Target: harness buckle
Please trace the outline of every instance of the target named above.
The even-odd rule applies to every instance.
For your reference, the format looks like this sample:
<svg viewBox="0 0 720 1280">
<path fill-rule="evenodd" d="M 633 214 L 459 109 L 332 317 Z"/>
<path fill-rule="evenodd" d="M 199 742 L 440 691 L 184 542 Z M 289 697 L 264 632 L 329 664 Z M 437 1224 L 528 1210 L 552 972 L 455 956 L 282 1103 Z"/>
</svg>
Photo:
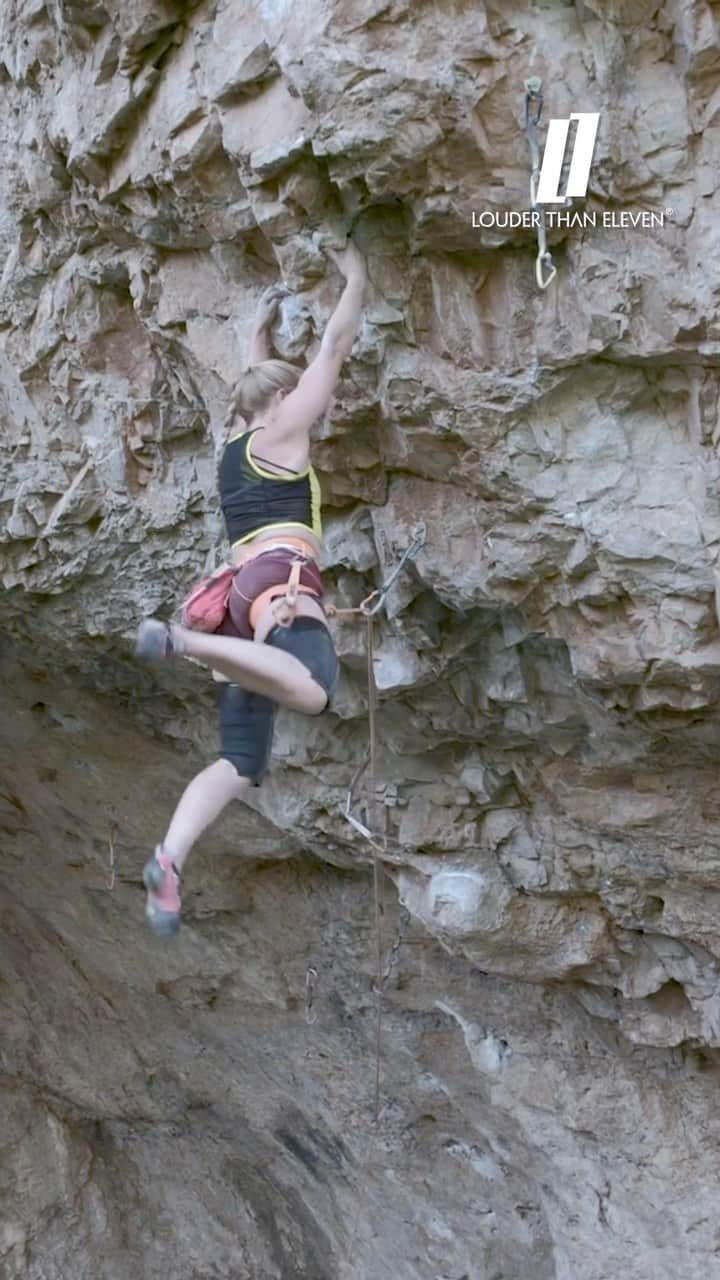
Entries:
<svg viewBox="0 0 720 1280">
<path fill-rule="evenodd" d="M 280 597 L 273 606 L 273 611 L 277 624 L 283 627 L 291 626 L 297 615 L 297 599 L 300 576 L 303 562 L 296 559 L 292 564 L 284 596 Z"/>
</svg>

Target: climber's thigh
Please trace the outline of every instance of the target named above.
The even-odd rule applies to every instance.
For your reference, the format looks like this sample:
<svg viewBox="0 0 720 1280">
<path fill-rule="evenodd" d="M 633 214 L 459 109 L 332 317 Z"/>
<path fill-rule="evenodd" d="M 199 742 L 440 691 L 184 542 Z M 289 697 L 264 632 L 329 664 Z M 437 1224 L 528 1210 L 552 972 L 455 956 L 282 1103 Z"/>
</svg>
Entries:
<svg viewBox="0 0 720 1280">
<path fill-rule="evenodd" d="M 272 700 L 258 694 L 248 692 L 236 684 L 223 682 L 219 686 L 219 701 L 221 740 L 220 757 L 229 761 L 234 767 L 239 776 L 249 778 L 255 786 L 259 784 L 270 762 L 276 705 Z"/>
<path fill-rule="evenodd" d="M 296 617 L 289 627 L 275 625 L 267 636 L 266 644 L 280 653 L 290 655 L 304 667 L 317 694 L 321 689 L 324 696 L 321 701 L 313 697 L 316 707 L 307 706 L 307 713 L 312 715 L 321 714 L 329 705 L 338 678 L 338 662 L 332 638 L 324 619 L 307 615 Z"/>
</svg>

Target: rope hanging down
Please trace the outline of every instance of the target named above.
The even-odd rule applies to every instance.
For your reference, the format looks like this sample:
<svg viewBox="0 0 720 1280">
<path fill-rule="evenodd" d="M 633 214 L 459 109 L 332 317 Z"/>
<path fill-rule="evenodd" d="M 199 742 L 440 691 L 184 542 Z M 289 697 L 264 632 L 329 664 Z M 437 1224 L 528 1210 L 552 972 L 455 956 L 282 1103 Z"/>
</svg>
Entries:
<svg viewBox="0 0 720 1280">
<path fill-rule="evenodd" d="M 382 863 L 387 854 L 388 828 L 388 810 L 385 804 L 382 834 L 378 836 L 377 805 L 377 732 L 376 724 L 377 692 L 374 669 L 375 651 L 374 619 L 383 605 L 388 593 L 407 563 L 424 546 L 426 539 L 426 526 L 422 522 L 414 539 L 382 586 L 366 597 L 356 609 L 331 609 L 333 616 L 364 616 L 367 625 L 368 735 L 368 753 L 353 777 L 346 802 L 345 817 L 350 823 L 370 844 L 373 857 L 373 890 L 376 955 L 376 972 L 373 988 L 376 1001 L 376 1035 L 374 1120 L 377 1127 L 380 1111 L 380 1080 L 382 1001 L 384 983 L 394 964 L 401 940 L 396 939 L 387 965 L 383 965 L 381 921 L 380 886 Z M 366 825 L 355 818 L 352 812 L 355 790 L 369 764 L 369 798 Z"/>
<path fill-rule="evenodd" d="M 383 605 L 390 590 L 409 560 L 413 559 L 425 544 L 427 534 L 425 524 L 421 522 L 414 540 L 403 554 L 392 572 L 380 588 L 374 591 L 364 599 L 358 607 L 349 609 L 328 609 L 329 616 L 364 616 L 367 622 L 367 633 L 366 650 L 368 657 L 368 752 L 352 779 L 348 792 L 344 814 L 347 820 L 369 843 L 376 852 L 384 852 L 387 842 L 386 834 L 381 844 L 377 841 L 370 827 L 357 819 L 352 812 L 358 784 L 369 763 L 371 767 L 371 786 L 374 805 L 376 793 L 376 783 L 373 774 L 375 754 L 375 724 L 376 690 L 374 675 L 374 641 L 373 620 Z"/>
<path fill-rule="evenodd" d="M 381 1026 L 382 1016 L 382 944 L 380 896 L 381 854 L 385 859 L 387 851 L 387 826 L 388 812 L 386 806 L 383 811 L 384 817 L 382 843 L 379 848 L 376 841 L 372 839 L 374 923 L 376 948 L 376 976 L 374 986 L 376 1006 L 376 1035 L 374 1117 L 376 1125 L 379 1119 L 380 1105 Z M 368 808 L 369 823 L 371 832 L 377 830 L 376 723 L 377 691 L 374 672 L 374 642 L 373 613 L 367 615 L 367 650 L 370 792 Z"/>
<path fill-rule="evenodd" d="M 541 290 L 547 289 L 557 273 L 550 252 L 547 247 L 547 235 L 544 208 L 537 204 L 536 196 L 540 172 L 540 155 L 537 129 L 540 119 L 543 105 L 542 80 L 538 77 L 531 77 L 524 82 L 525 92 L 525 125 L 531 157 L 530 198 L 532 210 L 537 216 L 536 224 L 537 228 L 538 251 L 535 264 L 536 281 Z"/>
<path fill-rule="evenodd" d="M 404 932 L 410 917 L 403 907 L 387 962 L 383 966 L 381 924 L 380 881 L 382 858 L 386 857 L 388 837 L 388 806 L 384 800 L 384 819 L 382 836 L 378 839 L 376 834 L 377 784 L 376 720 L 377 694 L 374 671 L 374 619 L 382 606 L 389 591 L 408 561 L 425 545 L 427 528 L 421 521 L 417 535 L 383 585 L 365 598 L 356 609 L 332 609 L 334 616 L 365 616 L 367 625 L 368 723 L 368 752 L 352 779 L 347 798 L 345 816 L 349 823 L 369 842 L 373 855 L 373 887 L 376 952 L 376 973 L 372 988 L 376 1003 L 374 1104 L 373 1125 L 364 1159 L 361 1164 L 360 1178 L 364 1179 L 378 1133 L 381 1110 L 380 1105 L 382 1014 L 382 999 L 385 983 L 396 963 Z M 370 794 L 367 826 L 352 815 L 356 787 L 369 764 L 370 774 Z M 345 1259 L 352 1264 L 360 1217 L 361 1203 L 359 1198 Z"/>
</svg>

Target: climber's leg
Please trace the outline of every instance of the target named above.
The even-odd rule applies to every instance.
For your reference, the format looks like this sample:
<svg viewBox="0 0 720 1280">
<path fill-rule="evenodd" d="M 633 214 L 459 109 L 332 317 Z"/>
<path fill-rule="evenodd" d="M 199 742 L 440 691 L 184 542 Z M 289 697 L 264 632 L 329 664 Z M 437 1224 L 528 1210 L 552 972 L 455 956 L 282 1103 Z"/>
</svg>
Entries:
<svg viewBox="0 0 720 1280">
<path fill-rule="evenodd" d="M 154 931 L 161 936 L 170 936 L 179 929 L 181 905 L 179 886 L 182 867 L 194 843 L 232 799 L 243 799 L 251 785 L 258 785 L 269 763 L 274 725 L 275 706 L 269 699 L 247 692 L 234 684 L 222 683 L 219 689 L 219 701 L 221 736 L 221 758 L 198 774 L 187 786 L 175 810 L 165 838 L 145 867 L 144 880 L 148 893 L 146 911 Z"/>
<path fill-rule="evenodd" d="M 265 634 L 265 643 L 277 651 L 301 662 L 324 695 L 322 704 L 314 714 L 318 714 L 328 706 L 337 681 L 338 673 L 338 662 L 331 634 L 325 623 L 318 618 L 309 616 L 299 616 L 288 626 L 281 626 L 273 622 L 272 628 Z"/>
<path fill-rule="evenodd" d="M 226 758 L 220 758 L 196 775 L 185 789 L 175 810 L 162 845 L 163 851 L 170 853 L 175 868 L 180 874 L 190 851 L 200 836 L 232 800 L 243 798 L 253 783 L 248 777 L 239 775 L 232 763 Z"/>
<path fill-rule="evenodd" d="M 295 656 L 291 646 L 275 647 L 274 639 L 262 645 L 256 641 L 263 638 L 263 625 L 268 631 L 264 614 L 258 622 L 256 637 L 254 641 L 192 631 L 176 625 L 147 620 L 140 625 L 136 647 L 137 656 L 159 660 L 183 653 L 217 671 L 249 692 L 260 694 L 288 708 L 312 715 L 319 714 L 327 706 L 328 692 L 311 673 L 305 661 Z M 321 607 L 310 596 L 300 596 L 297 601 L 298 618 L 325 619 Z M 272 607 L 268 606 L 267 617 L 274 622 Z"/>
</svg>

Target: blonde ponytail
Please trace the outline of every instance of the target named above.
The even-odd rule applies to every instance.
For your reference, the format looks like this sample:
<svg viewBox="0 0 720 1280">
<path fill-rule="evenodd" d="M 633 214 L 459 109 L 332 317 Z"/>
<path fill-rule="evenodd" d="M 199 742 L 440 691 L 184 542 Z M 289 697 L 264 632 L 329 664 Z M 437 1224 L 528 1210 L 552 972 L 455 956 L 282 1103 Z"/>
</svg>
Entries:
<svg viewBox="0 0 720 1280">
<path fill-rule="evenodd" d="M 229 431 L 235 419 L 239 414 L 249 424 L 254 415 L 266 408 L 275 393 L 279 390 L 292 391 L 298 383 L 302 370 L 288 362 L 278 359 L 270 359 L 261 362 L 245 370 L 234 387 L 223 425 L 223 431 Z"/>
</svg>

